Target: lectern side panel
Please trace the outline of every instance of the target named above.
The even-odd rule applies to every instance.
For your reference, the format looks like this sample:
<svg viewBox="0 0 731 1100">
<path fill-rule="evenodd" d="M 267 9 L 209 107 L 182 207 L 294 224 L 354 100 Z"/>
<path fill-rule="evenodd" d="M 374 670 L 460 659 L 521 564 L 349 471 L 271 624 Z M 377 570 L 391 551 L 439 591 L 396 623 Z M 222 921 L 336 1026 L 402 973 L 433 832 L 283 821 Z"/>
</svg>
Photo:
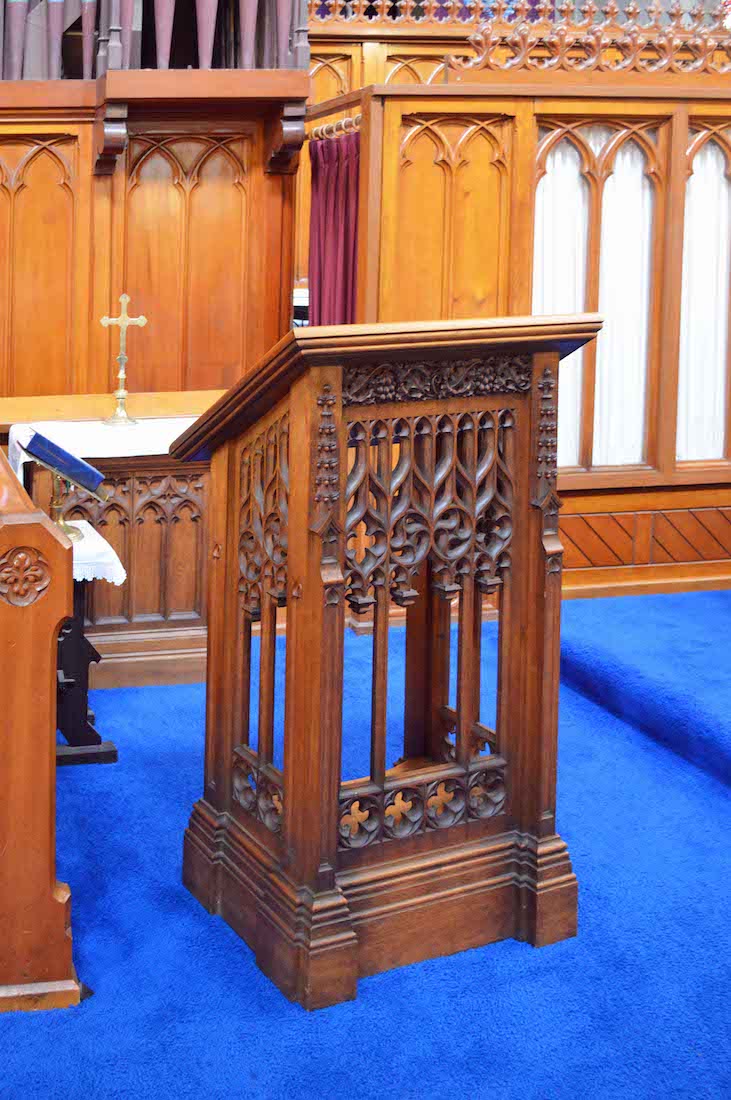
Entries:
<svg viewBox="0 0 731 1100">
<path fill-rule="evenodd" d="M 277 638 L 277 608 L 287 606 L 287 581 L 289 485 L 289 401 L 282 401 L 235 443 L 232 456 L 234 485 L 231 552 L 236 564 L 231 576 L 229 598 L 237 609 L 236 647 L 233 660 L 232 779 L 232 812 L 245 828 L 252 830 L 260 843 L 269 846 L 277 842 L 282 828 L 284 797 L 283 772 L 273 764 L 283 756 L 282 738 L 284 637 Z"/>
</svg>

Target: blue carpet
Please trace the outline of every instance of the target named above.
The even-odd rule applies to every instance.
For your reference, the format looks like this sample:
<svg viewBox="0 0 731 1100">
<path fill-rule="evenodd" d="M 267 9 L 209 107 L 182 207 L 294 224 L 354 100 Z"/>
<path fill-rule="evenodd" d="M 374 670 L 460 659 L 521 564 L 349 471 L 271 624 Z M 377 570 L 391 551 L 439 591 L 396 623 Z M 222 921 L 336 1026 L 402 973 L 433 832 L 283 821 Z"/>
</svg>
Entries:
<svg viewBox="0 0 731 1100">
<path fill-rule="evenodd" d="M 727 784 L 731 784 L 731 646 L 728 639 L 731 622 L 731 591 L 704 592 L 564 602 L 562 625 L 562 679 L 616 715 L 628 721 Z"/>
<path fill-rule="evenodd" d="M 570 687 L 562 688 L 558 824 L 570 847 L 580 884 L 580 933 L 577 939 L 539 950 L 510 941 L 363 979 L 357 1001 L 310 1015 L 290 1003 L 260 974 L 248 949 L 221 920 L 207 915 L 180 884 L 182 831 L 201 787 L 204 690 L 196 686 L 96 691 L 93 700 L 99 727 L 121 750 L 117 766 L 62 769 L 59 774 L 59 874 L 72 886 L 75 956 L 80 976 L 96 993 L 76 1010 L 0 1017 L 0 1099 L 58 1098 L 198 1100 L 319 1097 L 347 1100 L 393 1097 L 403 1100 L 437 1094 L 505 1100 L 725 1097 L 731 1093 L 731 1052 L 727 1004 L 731 978 L 728 910 L 730 798 L 723 785 Z M 367 717 L 364 696 L 349 701 L 347 768 L 355 768 Z M 365 680 L 367 637 L 348 641 L 349 666 L 359 682 Z M 402 632 L 392 631 L 392 668 L 402 667 Z"/>
</svg>

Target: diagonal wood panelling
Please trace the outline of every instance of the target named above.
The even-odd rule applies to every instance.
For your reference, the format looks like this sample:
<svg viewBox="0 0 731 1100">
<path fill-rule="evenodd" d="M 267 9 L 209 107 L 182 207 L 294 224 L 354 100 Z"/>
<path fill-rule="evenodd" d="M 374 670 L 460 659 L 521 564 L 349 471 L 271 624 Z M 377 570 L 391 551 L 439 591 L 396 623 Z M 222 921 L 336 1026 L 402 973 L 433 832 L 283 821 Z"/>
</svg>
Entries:
<svg viewBox="0 0 731 1100">
<path fill-rule="evenodd" d="M 561 535 L 564 546 L 564 565 L 567 570 L 604 569 L 613 567 L 713 562 L 722 562 L 731 558 L 731 507 L 683 508 L 651 511 L 569 514 L 561 516 Z"/>
</svg>

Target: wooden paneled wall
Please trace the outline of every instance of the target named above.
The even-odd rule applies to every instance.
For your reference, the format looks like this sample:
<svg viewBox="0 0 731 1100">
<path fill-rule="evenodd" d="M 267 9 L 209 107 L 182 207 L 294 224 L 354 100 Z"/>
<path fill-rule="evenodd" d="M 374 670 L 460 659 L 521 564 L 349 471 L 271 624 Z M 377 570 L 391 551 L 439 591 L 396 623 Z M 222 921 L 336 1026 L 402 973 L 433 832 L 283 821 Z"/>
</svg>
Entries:
<svg viewBox="0 0 731 1100">
<path fill-rule="evenodd" d="M 361 114 L 362 144 L 358 319 L 364 321 L 530 314 L 533 310 L 535 202 L 551 144 L 568 139 L 578 152 L 589 196 L 585 295 L 579 307 L 600 311 L 600 243 L 604 192 L 622 148 L 639 149 L 651 194 L 652 214 L 648 248 L 651 271 L 647 328 L 647 365 L 639 460 L 607 465 L 597 460 L 598 355 L 605 335 L 584 356 L 578 415 L 579 450 L 576 464 L 561 470 L 560 486 L 566 500 L 562 523 L 566 546 L 566 585 L 578 594 L 656 590 L 731 583 L 731 432 L 727 428 L 724 455 L 707 461 L 681 461 L 677 452 L 678 381 L 683 283 L 683 227 L 687 184 L 698 149 L 711 140 L 731 164 L 731 77 L 654 79 L 626 78 L 621 86 L 606 73 L 587 78 L 550 73 L 484 74 L 439 88 L 375 86 L 309 109 L 311 126 Z M 614 425 L 623 417 L 621 394 L 611 404 Z M 727 386 L 726 422 L 731 425 L 731 385 Z"/>
<path fill-rule="evenodd" d="M 256 87 L 249 102 L 211 95 L 195 103 L 155 102 L 154 80 L 176 73 L 122 74 L 118 79 L 150 83 L 150 98 L 130 109 L 116 147 L 114 126 L 107 124 L 107 161 L 99 172 L 99 111 L 93 82 L 6 83 L 0 106 L 0 397 L 107 392 L 116 377 L 117 332 L 99 326 L 100 317 L 115 312 L 121 292 L 131 295 L 131 311 L 147 315 L 148 327 L 129 331 L 129 388 L 134 391 L 168 391 L 227 387 L 289 327 L 291 315 L 293 175 L 268 171 L 269 129 L 280 108 L 256 101 Z M 215 80 L 227 74 L 176 74 L 180 94 L 188 77 Z M 267 73 L 234 74 L 245 91 L 252 75 L 264 79 Z M 295 78 L 304 92 L 308 84 L 304 74 Z"/>
</svg>

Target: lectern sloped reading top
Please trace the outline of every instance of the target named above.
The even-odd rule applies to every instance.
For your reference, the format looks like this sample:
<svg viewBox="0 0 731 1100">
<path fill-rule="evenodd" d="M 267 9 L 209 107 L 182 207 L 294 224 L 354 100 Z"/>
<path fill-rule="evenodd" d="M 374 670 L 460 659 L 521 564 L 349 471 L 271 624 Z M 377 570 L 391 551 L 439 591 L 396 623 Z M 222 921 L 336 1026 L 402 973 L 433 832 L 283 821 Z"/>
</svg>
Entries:
<svg viewBox="0 0 731 1100">
<path fill-rule="evenodd" d="M 554 830 L 561 568 L 556 487 L 557 372 L 559 360 L 597 335 L 600 318 L 587 316 L 304 328 L 291 333 L 170 448 L 176 459 L 211 459 L 210 576 L 205 794 L 194 807 L 184 846 L 184 882 L 209 911 L 218 913 L 251 945 L 260 966 L 289 997 L 312 1009 L 355 997 L 358 976 L 510 937 L 544 946 L 576 931 L 577 887 L 566 845 Z M 342 747 L 361 714 L 343 713 L 344 631 L 353 612 L 372 627 L 369 775 L 341 776 Z M 499 609 L 497 632 L 496 719 L 490 726 L 484 715 L 483 613 Z M 389 614 L 394 604 L 406 608 L 404 681 L 389 673 Z M 275 737 L 276 663 L 285 659 L 283 749 Z M 395 701 L 403 712 L 403 741 L 396 759 L 386 746 Z M 256 729 L 250 729 L 250 697 L 258 697 Z M 276 629 L 286 618 L 286 657 Z M 450 699 L 450 666 L 456 671 L 456 690 Z"/>
</svg>

